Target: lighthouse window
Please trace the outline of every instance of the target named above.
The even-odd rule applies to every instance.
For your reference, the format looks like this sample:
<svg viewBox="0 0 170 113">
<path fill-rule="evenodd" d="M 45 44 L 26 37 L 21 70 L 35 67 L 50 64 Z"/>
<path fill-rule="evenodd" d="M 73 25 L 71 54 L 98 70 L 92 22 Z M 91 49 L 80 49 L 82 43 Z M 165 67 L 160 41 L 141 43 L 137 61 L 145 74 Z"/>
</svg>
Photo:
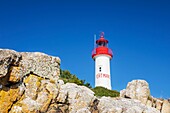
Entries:
<svg viewBox="0 0 170 113">
<path fill-rule="evenodd" d="M 102 46 L 106 46 L 107 48 L 107 43 L 105 42 L 99 42 L 98 45 L 98 47 Z"/>
<path fill-rule="evenodd" d="M 99 67 L 99 72 L 101 72 L 101 67 Z"/>
</svg>

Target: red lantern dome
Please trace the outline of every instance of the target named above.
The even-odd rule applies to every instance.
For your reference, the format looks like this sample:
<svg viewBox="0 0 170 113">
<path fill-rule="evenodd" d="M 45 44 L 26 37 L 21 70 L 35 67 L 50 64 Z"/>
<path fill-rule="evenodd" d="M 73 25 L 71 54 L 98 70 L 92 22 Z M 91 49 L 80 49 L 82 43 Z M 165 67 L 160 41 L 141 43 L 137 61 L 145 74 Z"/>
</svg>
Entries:
<svg viewBox="0 0 170 113">
<path fill-rule="evenodd" d="M 106 55 L 110 56 L 111 59 L 113 56 L 112 50 L 108 48 L 108 39 L 107 41 L 104 37 L 104 33 L 102 32 L 100 36 L 100 40 L 99 38 L 96 42 L 96 46 L 92 52 L 92 58 L 94 59 L 96 56 L 101 55 Z"/>
</svg>

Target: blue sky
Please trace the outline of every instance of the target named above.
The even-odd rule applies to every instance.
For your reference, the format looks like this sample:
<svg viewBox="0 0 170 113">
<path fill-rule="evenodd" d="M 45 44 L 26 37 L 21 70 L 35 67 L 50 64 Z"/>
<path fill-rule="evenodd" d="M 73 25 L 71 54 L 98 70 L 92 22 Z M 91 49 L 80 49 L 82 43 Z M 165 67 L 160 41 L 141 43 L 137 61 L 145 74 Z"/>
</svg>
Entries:
<svg viewBox="0 0 170 113">
<path fill-rule="evenodd" d="M 61 68 L 69 70 L 80 78 L 85 80 L 91 84 L 94 88 L 94 62 L 91 57 L 91 53 L 93 49 L 93 38 L 95 33 L 98 38 L 101 31 L 105 32 L 105 38 L 109 40 L 109 47 L 113 50 L 114 56 L 111 63 L 112 88 L 118 90 L 125 88 L 128 82 L 134 79 L 144 79 L 149 83 L 152 96 L 158 97 L 169 98 L 170 96 L 170 35 L 170 1 L 158 0 L 151 1 L 147 0 L 71 0 L 45 0 L 38 1 L 36 0 L 13 0 L 9 1 L 5 0 L 0 0 L 0 48 L 4 48 L 13 49 L 20 52 L 26 52 L 24 51 L 32 52 L 36 51 L 43 52 L 50 55 L 61 57 Z"/>
</svg>

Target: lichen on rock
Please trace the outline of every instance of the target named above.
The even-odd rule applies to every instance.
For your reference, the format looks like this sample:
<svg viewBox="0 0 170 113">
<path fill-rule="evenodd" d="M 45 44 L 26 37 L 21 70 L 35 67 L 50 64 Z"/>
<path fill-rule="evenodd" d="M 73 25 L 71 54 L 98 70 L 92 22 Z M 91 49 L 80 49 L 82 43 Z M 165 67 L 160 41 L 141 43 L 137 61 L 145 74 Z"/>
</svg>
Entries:
<svg viewBox="0 0 170 113">
<path fill-rule="evenodd" d="M 60 67 L 60 60 L 58 57 L 54 57 L 47 55 L 43 53 L 35 52 L 30 53 L 28 52 L 23 53 L 25 52 L 20 53 L 13 50 L 1 49 L 0 50 L 0 83 L 1 87 L 0 94 L 0 112 L 5 113 L 9 112 L 13 113 L 28 112 L 43 112 L 47 111 L 48 108 L 52 100 L 53 99 L 58 95 L 58 91 L 57 86 Z M 53 83 L 49 82 L 53 80 Z"/>
<path fill-rule="evenodd" d="M 10 88 L 3 86 L 1 90 L 0 91 L 0 112 L 3 113 L 7 113 L 8 111 L 12 106 L 14 102 L 18 101 L 21 97 L 21 95 L 19 95 L 20 89 L 16 87 L 12 87 Z"/>
</svg>

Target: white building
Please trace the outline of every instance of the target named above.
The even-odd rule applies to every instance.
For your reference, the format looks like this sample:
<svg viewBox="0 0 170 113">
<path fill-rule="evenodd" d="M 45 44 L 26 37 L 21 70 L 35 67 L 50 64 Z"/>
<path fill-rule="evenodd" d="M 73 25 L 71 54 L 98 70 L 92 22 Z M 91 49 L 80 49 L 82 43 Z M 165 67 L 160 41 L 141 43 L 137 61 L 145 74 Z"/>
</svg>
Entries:
<svg viewBox="0 0 170 113">
<path fill-rule="evenodd" d="M 105 39 L 103 35 L 103 32 L 100 37 L 101 38 L 96 41 L 96 46 L 93 51 L 92 54 L 92 58 L 94 59 L 95 63 L 95 87 L 100 86 L 104 87 L 108 89 L 111 89 L 111 82 L 110 67 L 110 60 L 112 59 L 113 55 L 112 50 L 108 48 L 108 40 Z"/>
</svg>

